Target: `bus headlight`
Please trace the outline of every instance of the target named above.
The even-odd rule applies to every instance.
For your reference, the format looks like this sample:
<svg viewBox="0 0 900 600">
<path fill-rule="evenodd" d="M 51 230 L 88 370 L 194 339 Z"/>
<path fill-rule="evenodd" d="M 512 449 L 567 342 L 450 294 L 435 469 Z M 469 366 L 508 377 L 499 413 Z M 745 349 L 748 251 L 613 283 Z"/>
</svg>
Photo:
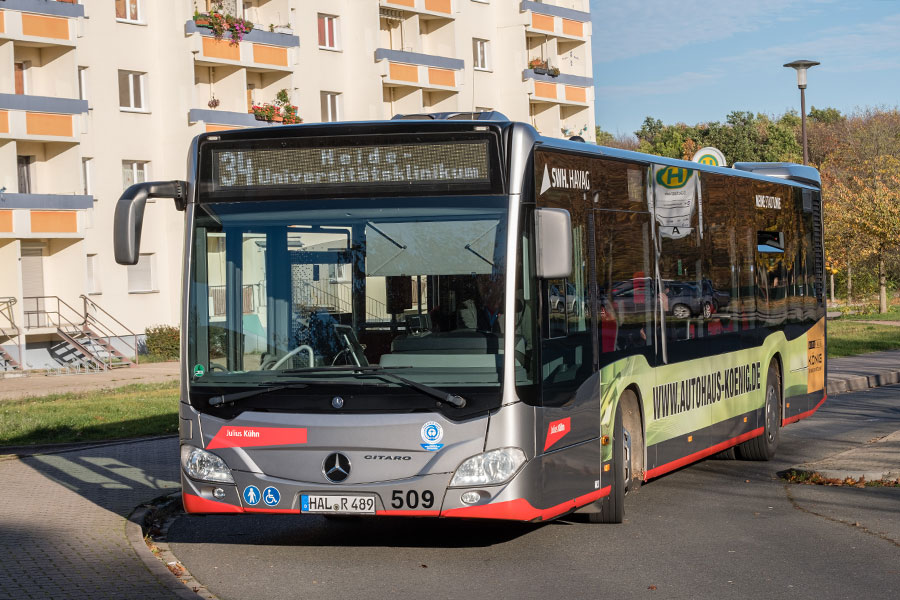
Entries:
<svg viewBox="0 0 900 600">
<path fill-rule="evenodd" d="M 500 484 L 509 480 L 518 470 L 526 460 L 524 452 L 518 448 L 502 448 L 483 453 L 466 459 L 457 469 L 450 483 L 451 487 Z"/>
<path fill-rule="evenodd" d="M 181 448 L 182 465 L 189 476 L 194 479 L 213 482 L 234 483 L 230 470 L 221 458 L 205 450 L 186 445 Z"/>
</svg>

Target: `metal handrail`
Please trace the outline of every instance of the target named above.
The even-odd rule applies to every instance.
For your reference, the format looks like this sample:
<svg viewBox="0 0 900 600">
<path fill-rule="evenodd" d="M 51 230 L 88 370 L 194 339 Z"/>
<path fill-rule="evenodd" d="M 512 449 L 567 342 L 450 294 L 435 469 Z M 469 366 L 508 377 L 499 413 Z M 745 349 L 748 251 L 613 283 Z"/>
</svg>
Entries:
<svg viewBox="0 0 900 600">
<path fill-rule="evenodd" d="M 0 297 L 0 313 L 6 320 L 15 332 L 15 335 L 10 337 L 19 337 L 22 332 L 15 322 L 14 315 L 12 308 L 18 301 L 15 297 Z"/>
<path fill-rule="evenodd" d="M 104 334 L 108 345 L 112 346 L 111 337 L 118 337 L 133 353 L 133 359 L 135 364 L 139 364 L 138 341 L 137 334 L 131 330 L 93 300 L 82 294 L 80 297 L 83 301 L 86 326 L 88 321 L 95 326 L 99 333 Z M 95 316 L 91 314 L 91 310 L 95 310 L 100 312 L 111 320 L 122 329 L 126 331 L 128 335 L 115 335 L 110 328 L 103 323 Z M 132 337 L 134 341 L 133 345 L 125 341 L 123 337 Z"/>
</svg>

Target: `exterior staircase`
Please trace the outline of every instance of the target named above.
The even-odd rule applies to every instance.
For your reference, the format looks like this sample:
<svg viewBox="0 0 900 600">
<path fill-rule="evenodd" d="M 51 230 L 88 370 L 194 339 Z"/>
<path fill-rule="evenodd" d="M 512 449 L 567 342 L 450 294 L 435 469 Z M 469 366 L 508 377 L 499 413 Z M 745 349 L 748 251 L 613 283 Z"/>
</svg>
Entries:
<svg viewBox="0 0 900 600">
<path fill-rule="evenodd" d="M 80 368 L 86 371 L 105 370 L 135 366 L 138 360 L 137 335 L 88 297 L 81 295 L 82 311 L 77 310 L 57 296 L 25 297 L 26 324 L 29 329 L 53 328 L 60 340 L 49 349 L 53 357 L 63 366 Z"/>
<path fill-rule="evenodd" d="M 14 358 L 3 345 L 13 340 L 17 348 L 21 348 L 20 340 L 21 331 L 16 324 L 12 307 L 17 303 L 17 299 L 13 297 L 0 297 L 0 372 L 21 370 L 22 368 L 20 361 Z"/>
</svg>

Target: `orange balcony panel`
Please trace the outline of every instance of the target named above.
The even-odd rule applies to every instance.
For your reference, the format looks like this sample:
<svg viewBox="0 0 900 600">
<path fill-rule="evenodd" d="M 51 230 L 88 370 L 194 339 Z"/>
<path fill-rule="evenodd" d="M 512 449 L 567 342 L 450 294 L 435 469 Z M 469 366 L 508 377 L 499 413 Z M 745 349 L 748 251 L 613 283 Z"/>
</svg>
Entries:
<svg viewBox="0 0 900 600">
<path fill-rule="evenodd" d="M 557 99 L 557 93 L 556 84 L 544 82 L 536 81 L 534 82 L 535 92 L 535 96 L 540 96 L 538 97 Z"/>
<path fill-rule="evenodd" d="M 240 61 L 240 49 L 239 45 L 234 45 L 225 40 L 215 40 L 214 38 L 204 37 L 202 45 L 203 47 L 203 56 L 211 58 L 216 58 L 236 61 Z"/>
<path fill-rule="evenodd" d="M 4 13 L 1 9 L 0 12 L 0 33 L 4 33 L 5 31 L 5 26 Z"/>
<path fill-rule="evenodd" d="M 254 62 L 264 64 L 286 67 L 288 66 L 287 48 L 282 48 L 258 44 L 253 44 L 253 52 Z"/>
<path fill-rule="evenodd" d="M 22 13 L 22 31 L 24 35 L 66 40 L 70 40 L 68 19 L 64 18 L 45 16 Z"/>
<path fill-rule="evenodd" d="M 400 5 L 412 8 L 416 7 L 415 6 L 415 0 L 390 0 L 391 4 Z"/>
<path fill-rule="evenodd" d="M 239 127 L 224 125 L 207 124 L 205 129 L 207 133 L 210 133 L 224 131 L 228 131 L 241 128 Z"/>
<path fill-rule="evenodd" d="M 26 132 L 31 135 L 39 135 L 69 137 L 73 136 L 72 115 L 47 114 L 43 113 L 26 113 Z"/>
<path fill-rule="evenodd" d="M 562 21 L 562 30 L 565 35 L 576 37 L 584 37 L 584 32 L 583 23 L 563 18 Z"/>
<path fill-rule="evenodd" d="M 554 17 L 552 16 L 532 13 L 532 28 L 552 32 L 554 31 Z"/>
<path fill-rule="evenodd" d="M 0 210 L 0 233 L 12 233 L 13 229 L 12 210 Z"/>
<path fill-rule="evenodd" d="M 9 133 L 9 124 L 8 111 L 0 111 L 0 133 Z"/>
<path fill-rule="evenodd" d="M 570 86 L 566 85 L 565 88 L 565 97 L 568 101 L 585 103 L 587 102 L 586 95 L 586 89 L 580 87 Z"/>
<path fill-rule="evenodd" d="M 451 14 L 452 11 L 451 6 L 451 0 L 425 0 L 425 9 L 429 11 L 447 14 Z"/>
<path fill-rule="evenodd" d="M 31 210 L 31 229 L 32 233 L 77 233 L 77 215 L 76 211 L 39 211 Z"/>
<path fill-rule="evenodd" d="M 428 71 L 429 81 L 431 84 L 449 87 L 455 87 L 456 83 L 455 72 L 447 69 L 429 68 Z"/>
<path fill-rule="evenodd" d="M 415 83 L 418 83 L 418 70 L 417 66 L 394 63 L 390 63 L 389 73 L 390 79 Z"/>
</svg>

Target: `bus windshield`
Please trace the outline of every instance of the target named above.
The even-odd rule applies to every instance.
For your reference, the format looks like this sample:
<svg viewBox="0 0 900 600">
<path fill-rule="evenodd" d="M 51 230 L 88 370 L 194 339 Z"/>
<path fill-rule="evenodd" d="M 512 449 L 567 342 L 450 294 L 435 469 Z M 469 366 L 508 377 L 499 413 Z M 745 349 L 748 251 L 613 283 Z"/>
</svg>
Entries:
<svg viewBox="0 0 900 600">
<path fill-rule="evenodd" d="M 346 381 L 357 377 L 353 367 L 381 367 L 428 386 L 500 387 L 502 377 L 508 198 L 500 196 L 371 198 L 199 203 L 195 211 L 191 279 L 189 364 L 192 384 L 260 384 L 267 381 Z"/>
</svg>

